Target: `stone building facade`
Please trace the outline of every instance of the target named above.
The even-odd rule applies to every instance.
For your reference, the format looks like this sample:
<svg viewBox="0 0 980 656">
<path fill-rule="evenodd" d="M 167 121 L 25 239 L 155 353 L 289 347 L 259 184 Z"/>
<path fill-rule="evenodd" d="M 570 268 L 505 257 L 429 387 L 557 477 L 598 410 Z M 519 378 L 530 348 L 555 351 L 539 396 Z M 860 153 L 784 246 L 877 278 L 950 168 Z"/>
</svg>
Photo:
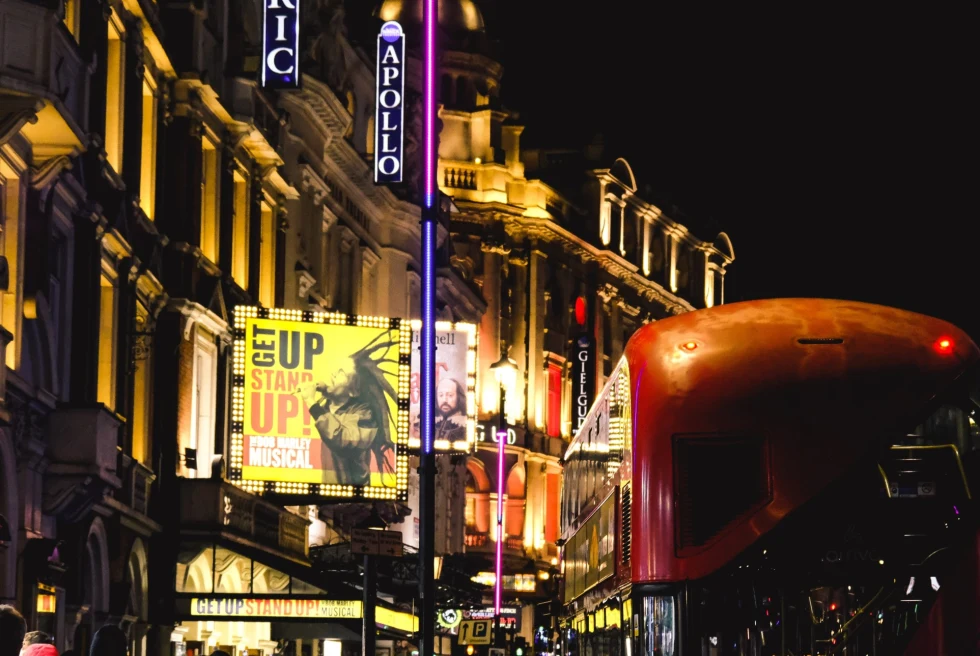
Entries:
<svg viewBox="0 0 980 656">
<path fill-rule="evenodd" d="M 0 5 L 0 379 L 0 598 L 24 611 L 31 627 L 52 633 L 60 650 L 86 651 L 96 629 L 109 622 L 127 629 L 133 654 L 205 656 L 215 649 L 271 655 L 288 639 L 298 656 L 318 656 L 324 638 L 348 643 L 353 630 L 340 624 L 328 635 L 266 621 L 197 621 L 187 607 L 192 595 L 356 595 L 354 588 L 329 588 L 338 567 L 317 559 L 346 540 L 363 507 L 252 495 L 226 481 L 233 309 L 238 304 L 419 318 L 418 165 L 421 133 L 418 60 L 409 61 L 405 184 L 385 187 L 372 184 L 374 93 L 373 37 L 383 19 L 400 19 L 412 35 L 421 3 L 382 2 L 374 14 L 348 18 L 339 0 L 303 2 L 303 86 L 277 94 L 257 86 L 263 8 L 258 0 L 4 0 Z M 444 3 L 439 177 L 443 209 L 438 268 L 439 319 L 478 324 L 477 390 L 479 446 L 474 454 L 439 457 L 439 552 L 467 582 L 486 583 L 494 540 L 506 540 L 508 602 L 522 607 L 529 636 L 533 603 L 548 597 L 554 559 L 563 448 L 572 431 L 571 348 L 583 333 L 595 341 L 599 387 L 632 331 L 643 322 L 723 301 L 725 267 L 735 258 L 725 234 L 703 242 L 641 197 L 627 163 L 574 152 L 521 151 L 522 126 L 498 103 L 503 68 L 494 60 L 479 10 L 470 0 Z M 519 368 L 505 413 L 508 427 L 505 534 L 495 531 L 497 387 L 489 368 L 505 353 Z M 375 508 L 410 541 L 416 514 L 410 502 Z M 386 580 L 392 605 L 413 600 L 397 563 Z"/>
</svg>

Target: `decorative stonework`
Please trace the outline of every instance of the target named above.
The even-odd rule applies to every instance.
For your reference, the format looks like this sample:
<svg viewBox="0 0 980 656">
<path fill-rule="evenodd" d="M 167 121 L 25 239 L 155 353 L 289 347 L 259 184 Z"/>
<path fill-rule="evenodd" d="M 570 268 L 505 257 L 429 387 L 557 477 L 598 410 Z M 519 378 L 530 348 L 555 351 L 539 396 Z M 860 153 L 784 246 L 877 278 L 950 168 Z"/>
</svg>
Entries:
<svg viewBox="0 0 980 656">
<path fill-rule="evenodd" d="M 316 283 L 316 280 L 310 272 L 305 270 L 300 270 L 296 272 L 297 280 L 297 293 L 298 297 L 301 302 L 306 302 L 310 293 L 310 291 Z"/>
</svg>

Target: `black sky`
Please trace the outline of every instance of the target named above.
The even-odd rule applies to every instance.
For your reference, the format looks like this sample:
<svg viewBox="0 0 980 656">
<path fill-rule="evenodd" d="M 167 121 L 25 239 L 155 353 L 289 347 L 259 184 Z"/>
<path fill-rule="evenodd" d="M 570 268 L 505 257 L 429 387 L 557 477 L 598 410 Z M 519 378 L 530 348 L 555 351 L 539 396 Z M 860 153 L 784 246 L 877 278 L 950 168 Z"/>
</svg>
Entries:
<svg viewBox="0 0 980 656">
<path fill-rule="evenodd" d="M 593 3 L 550 0 L 485 0 L 481 4 L 491 36 L 499 40 L 504 67 L 504 104 L 521 112 L 525 144 L 575 145 L 602 131 L 610 153 L 629 159 L 641 187 L 647 183 L 696 221 L 711 219 L 731 236 L 737 257 L 727 291 L 727 301 L 778 296 L 836 297 L 889 304 L 949 319 L 980 338 L 977 249 L 977 50 L 966 13 L 899 13 L 894 4 L 884 12 L 771 5 L 763 9 L 702 7 L 700 11 L 665 9 L 663 3 L 608 0 Z"/>
</svg>

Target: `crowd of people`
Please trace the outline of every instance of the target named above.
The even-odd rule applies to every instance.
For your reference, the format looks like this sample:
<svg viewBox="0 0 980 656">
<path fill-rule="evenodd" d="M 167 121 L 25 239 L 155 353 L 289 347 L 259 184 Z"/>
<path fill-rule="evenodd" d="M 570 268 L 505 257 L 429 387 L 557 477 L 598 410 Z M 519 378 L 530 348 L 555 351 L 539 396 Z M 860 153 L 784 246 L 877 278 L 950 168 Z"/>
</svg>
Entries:
<svg viewBox="0 0 980 656">
<path fill-rule="evenodd" d="M 40 631 L 28 631 L 25 619 L 17 609 L 8 605 L 0 605 L 0 656 L 77 656 L 73 650 L 67 650 L 59 654 L 54 644 L 54 638 L 48 634 Z M 128 647 L 125 633 L 116 626 L 109 625 L 99 629 L 94 636 L 87 656 L 127 656 Z"/>
</svg>

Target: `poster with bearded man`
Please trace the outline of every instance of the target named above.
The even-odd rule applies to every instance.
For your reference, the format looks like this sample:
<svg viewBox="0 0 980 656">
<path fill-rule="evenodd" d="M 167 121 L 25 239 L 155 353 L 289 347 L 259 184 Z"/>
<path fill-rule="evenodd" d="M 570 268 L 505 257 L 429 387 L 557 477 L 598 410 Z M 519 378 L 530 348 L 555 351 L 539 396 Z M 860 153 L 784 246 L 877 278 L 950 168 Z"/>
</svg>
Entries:
<svg viewBox="0 0 980 656">
<path fill-rule="evenodd" d="M 398 389 L 406 389 L 410 372 L 407 361 L 400 356 L 409 348 L 409 333 L 389 325 L 374 327 L 249 317 L 244 326 L 244 366 L 241 479 L 342 486 L 395 488 L 397 483 L 398 415 L 407 411 L 403 403 L 400 409 Z"/>
<path fill-rule="evenodd" d="M 475 417 L 475 408 L 468 407 L 467 391 L 474 374 L 467 368 L 467 353 L 474 348 L 475 327 L 471 324 L 451 324 L 444 322 L 436 322 L 436 358 L 435 431 L 434 440 L 436 450 L 458 449 L 468 438 L 466 421 Z M 420 327 L 413 326 L 412 373 L 410 391 L 410 447 L 417 447 L 421 442 L 420 427 L 421 393 L 420 356 L 419 349 Z"/>
</svg>

